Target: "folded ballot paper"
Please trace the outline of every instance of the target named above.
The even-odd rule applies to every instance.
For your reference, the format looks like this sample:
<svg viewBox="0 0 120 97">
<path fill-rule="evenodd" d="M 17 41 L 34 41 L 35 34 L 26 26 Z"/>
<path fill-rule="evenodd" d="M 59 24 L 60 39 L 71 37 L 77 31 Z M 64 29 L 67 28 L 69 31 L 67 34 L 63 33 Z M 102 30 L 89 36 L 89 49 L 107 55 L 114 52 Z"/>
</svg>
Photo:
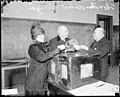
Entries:
<svg viewBox="0 0 120 97">
<path fill-rule="evenodd" d="M 65 49 L 65 45 L 60 45 L 57 47 L 61 50 L 64 50 Z"/>
<path fill-rule="evenodd" d="M 115 93 L 119 93 L 119 86 L 108 83 L 102 81 L 98 81 L 98 82 L 91 84 L 79 87 L 79 88 L 74 89 L 67 91 L 76 96 L 115 96 Z"/>
<path fill-rule="evenodd" d="M 15 89 L 2 89 L 2 95 L 18 95 L 18 91 L 17 88 L 13 88 Z"/>
</svg>

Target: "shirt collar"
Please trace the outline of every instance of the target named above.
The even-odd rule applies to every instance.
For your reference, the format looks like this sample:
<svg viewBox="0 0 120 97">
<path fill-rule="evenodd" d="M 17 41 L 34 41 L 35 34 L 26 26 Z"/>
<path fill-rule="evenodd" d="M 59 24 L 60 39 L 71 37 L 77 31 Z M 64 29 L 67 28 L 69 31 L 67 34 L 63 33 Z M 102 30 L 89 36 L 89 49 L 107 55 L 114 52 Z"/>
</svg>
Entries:
<svg viewBox="0 0 120 97">
<path fill-rule="evenodd" d="M 97 41 L 101 40 L 104 36 L 103 34 L 102 36 L 97 39 L 96 41 Z"/>
</svg>

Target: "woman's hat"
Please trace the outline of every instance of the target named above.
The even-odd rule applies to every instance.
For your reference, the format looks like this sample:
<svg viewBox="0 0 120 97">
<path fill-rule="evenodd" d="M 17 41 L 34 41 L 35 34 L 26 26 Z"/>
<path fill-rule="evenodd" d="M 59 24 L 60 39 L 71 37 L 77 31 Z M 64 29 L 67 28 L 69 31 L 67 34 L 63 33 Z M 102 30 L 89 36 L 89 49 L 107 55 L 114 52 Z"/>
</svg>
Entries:
<svg viewBox="0 0 120 97">
<path fill-rule="evenodd" d="M 35 39 L 36 36 L 39 35 L 46 33 L 45 32 L 43 28 L 41 27 L 40 23 L 34 23 L 33 25 L 32 23 L 31 30 L 31 35 L 32 39 Z"/>
</svg>

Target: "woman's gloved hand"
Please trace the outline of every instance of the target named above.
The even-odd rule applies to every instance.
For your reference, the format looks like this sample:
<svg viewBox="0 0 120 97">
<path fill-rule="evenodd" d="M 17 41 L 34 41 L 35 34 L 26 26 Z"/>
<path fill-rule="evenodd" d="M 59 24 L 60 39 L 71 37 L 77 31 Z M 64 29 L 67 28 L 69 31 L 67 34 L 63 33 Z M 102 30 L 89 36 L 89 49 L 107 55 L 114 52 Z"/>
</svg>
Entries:
<svg viewBox="0 0 120 97">
<path fill-rule="evenodd" d="M 54 56 L 60 53 L 60 49 L 58 48 L 54 50 L 50 52 L 49 51 L 49 56 Z"/>
<path fill-rule="evenodd" d="M 60 53 L 60 49 L 58 48 L 53 51 L 53 52 L 55 55 Z"/>
</svg>

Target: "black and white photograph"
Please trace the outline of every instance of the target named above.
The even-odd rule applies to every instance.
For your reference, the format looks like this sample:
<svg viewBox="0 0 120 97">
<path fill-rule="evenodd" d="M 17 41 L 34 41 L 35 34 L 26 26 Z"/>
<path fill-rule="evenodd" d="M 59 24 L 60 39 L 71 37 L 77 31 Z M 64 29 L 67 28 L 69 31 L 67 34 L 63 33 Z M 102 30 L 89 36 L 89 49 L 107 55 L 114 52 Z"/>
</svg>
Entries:
<svg viewBox="0 0 120 97">
<path fill-rule="evenodd" d="M 6 96 L 119 96 L 120 75 L 119 71 L 120 63 L 119 26 L 119 0 L 49 0 L 1 0 L 1 95 Z"/>
</svg>

